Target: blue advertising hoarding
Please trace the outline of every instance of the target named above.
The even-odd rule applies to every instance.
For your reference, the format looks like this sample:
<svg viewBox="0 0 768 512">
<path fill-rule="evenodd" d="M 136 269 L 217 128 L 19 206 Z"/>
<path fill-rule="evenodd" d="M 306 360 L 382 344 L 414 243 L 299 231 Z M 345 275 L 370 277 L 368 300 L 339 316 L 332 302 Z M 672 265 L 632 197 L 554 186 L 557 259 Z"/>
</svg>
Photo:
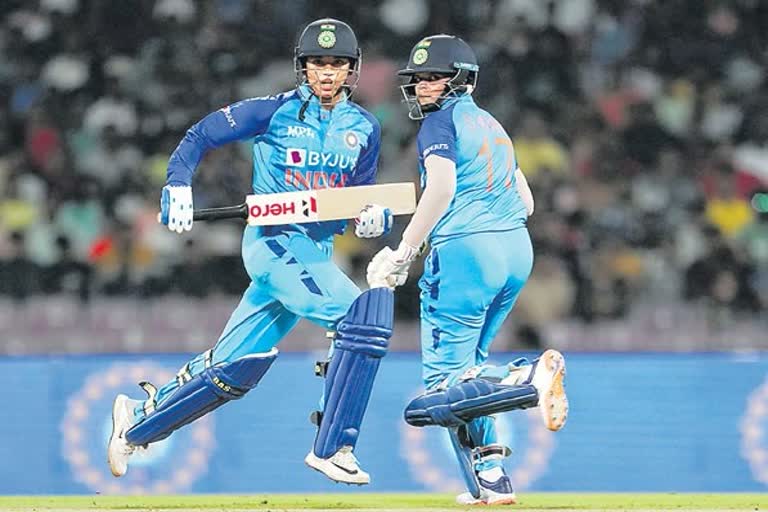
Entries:
<svg viewBox="0 0 768 512">
<path fill-rule="evenodd" d="M 323 381 L 313 375 L 313 354 L 281 354 L 258 388 L 239 401 L 235 401 L 132 458 L 128 474 L 119 480 L 112 477 L 106 464 L 105 445 L 109 434 L 111 400 L 119 391 L 140 397 L 139 380 L 161 383 L 172 377 L 187 358 L 181 355 L 20 358 L 0 359 L 0 373 L 3 377 L 0 440 L 0 494 L 70 494 L 337 492 L 342 489 L 302 464 L 313 442 L 314 430 L 307 417 L 316 407 Z M 697 492 L 764 491 L 768 486 L 768 355 L 566 354 L 568 367 L 567 387 L 571 406 L 568 424 L 560 433 L 546 432 L 535 409 L 504 414 L 496 419 L 503 441 L 514 449 L 506 464 L 517 490 L 556 491 L 630 491 Z M 372 484 L 356 491 L 460 491 L 460 479 L 447 436 L 438 428 L 415 429 L 402 422 L 402 410 L 409 399 L 420 392 L 420 366 L 417 354 L 390 354 L 384 359 L 356 451 L 363 467 L 372 474 Z M 520 354 L 494 355 L 497 364 L 516 358 Z"/>
</svg>

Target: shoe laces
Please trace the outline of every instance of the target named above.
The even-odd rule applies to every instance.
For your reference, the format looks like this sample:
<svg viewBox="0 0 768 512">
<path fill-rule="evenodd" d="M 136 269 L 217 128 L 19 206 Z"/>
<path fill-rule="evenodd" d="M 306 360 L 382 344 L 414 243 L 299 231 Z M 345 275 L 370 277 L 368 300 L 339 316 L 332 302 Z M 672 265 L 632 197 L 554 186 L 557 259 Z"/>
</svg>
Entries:
<svg viewBox="0 0 768 512">
<path fill-rule="evenodd" d="M 118 449 L 121 454 L 121 455 L 125 455 L 128 456 L 133 454 L 136 449 L 136 447 L 127 443 L 128 442 L 124 442 L 119 444 Z"/>
<path fill-rule="evenodd" d="M 119 450 L 122 454 L 127 455 L 131 455 L 135 453 L 140 454 L 146 453 L 148 449 L 148 445 L 132 445 L 126 440 L 123 432 L 120 436 L 121 441 L 122 441 L 119 445 Z"/>
<path fill-rule="evenodd" d="M 352 451 L 352 446 L 343 446 L 339 450 L 334 458 L 336 459 L 339 464 L 347 466 L 357 466 L 358 462 L 355 456 Z"/>
</svg>

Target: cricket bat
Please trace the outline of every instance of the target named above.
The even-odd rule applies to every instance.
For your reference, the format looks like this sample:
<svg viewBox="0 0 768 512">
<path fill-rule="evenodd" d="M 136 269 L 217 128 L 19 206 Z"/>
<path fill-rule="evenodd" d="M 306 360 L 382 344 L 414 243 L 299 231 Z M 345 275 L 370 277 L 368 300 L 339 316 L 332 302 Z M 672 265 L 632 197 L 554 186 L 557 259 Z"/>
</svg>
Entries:
<svg viewBox="0 0 768 512">
<path fill-rule="evenodd" d="M 245 204 L 227 207 L 194 210 L 194 220 L 212 220 L 236 218 L 245 219 L 250 226 L 264 226 L 350 219 L 355 218 L 366 205 L 375 204 L 389 208 L 394 215 L 412 214 L 416 207 L 415 187 L 413 183 L 393 183 L 385 184 L 276 193 L 270 194 L 255 194 L 246 196 Z"/>
</svg>

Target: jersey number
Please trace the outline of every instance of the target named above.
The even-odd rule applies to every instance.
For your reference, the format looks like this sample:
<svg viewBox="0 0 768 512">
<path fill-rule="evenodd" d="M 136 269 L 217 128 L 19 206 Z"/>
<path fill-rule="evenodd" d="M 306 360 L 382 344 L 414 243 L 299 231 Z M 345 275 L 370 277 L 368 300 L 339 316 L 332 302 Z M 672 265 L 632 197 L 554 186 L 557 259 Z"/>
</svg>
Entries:
<svg viewBox="0 0 768 512">
<path fill-rule="evenodd" d="M 497 137 L 493 140 L 495 148 L 501 146 L 506 153 L 506 168 L 504 184 L 505 188 L 509 188 L 512 182 L 513 162 L 513 154 L 514 154 L 512 141 L 507 137 Z M 485 156 L 486 160 L 487 180 L 487 184 L 486 188 L 489 192 L 493 187 L 493 170 L 492 153 L 488 138 L 484 136 L 483 143 L 479 151 L 479 155 Z"/>
</svg>

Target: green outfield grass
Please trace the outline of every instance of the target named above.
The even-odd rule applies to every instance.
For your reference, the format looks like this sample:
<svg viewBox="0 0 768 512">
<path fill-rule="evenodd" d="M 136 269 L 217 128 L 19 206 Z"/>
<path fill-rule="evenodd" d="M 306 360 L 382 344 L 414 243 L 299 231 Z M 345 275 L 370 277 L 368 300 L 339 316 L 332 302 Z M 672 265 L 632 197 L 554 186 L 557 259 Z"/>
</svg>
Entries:
<svg viewBox="0 0 768 512">
<path fill-rule="evenodd" d="M 356 494 L 309 494 L 305 495 L 281 494 L 239 496 L 233 495 L 133 496 L 0 496 L 0 510 L 38 511 L 55 510 L 131 510 L 186 509 L 218 511 L 266 509 L 270 510 L 297 509 L 460 509 L 454 502 L 454 496 L 445 494 Z M 768 494 L 641 494 L 631 493 L 621 494 L 523 493 L 514 509 L 565 510 L 572 509 L 593 510 L 768 510 Z"/>
</svg>

